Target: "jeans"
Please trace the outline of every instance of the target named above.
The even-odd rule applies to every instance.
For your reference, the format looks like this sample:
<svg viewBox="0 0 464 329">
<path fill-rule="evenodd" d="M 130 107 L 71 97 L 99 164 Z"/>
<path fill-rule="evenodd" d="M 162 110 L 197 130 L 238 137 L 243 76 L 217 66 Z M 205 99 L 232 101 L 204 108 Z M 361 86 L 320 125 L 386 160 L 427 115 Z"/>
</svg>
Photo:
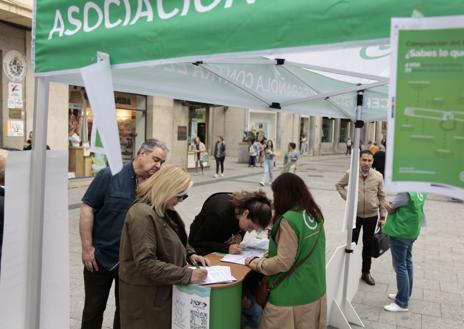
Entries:
<svg viewBox="0 0 464 329">
<path fill-rule="evenodd" d="M 412 251 L 412 247 L 415 240 L 406 240 L 390 237 L 390 247 L 393 267 L 396 273 L 397 289 L 398 291 L 394 302 L 401 307 L 407 308 L 409 299 L 412 293 L 413 283 L 413 274 Z"/>
<path fill-rule="evenodd" d="M 274 159 L 270 158 L 265 158 L 264 161 L 264 172 L 263 183 L 271 183 L 273 179 L 272 172 L 272 170 L 274 166 Z"/>
<path fill-rule="evenodd" d="M 99 271 L 91 272 L 84 268 L 85 301 L 82 319 L 81 329 L 102 329 L 103 315 L 105 310 L 108 298 L 113 281 L 115 281 L 115 299 L 116 307 L 113 325 L 113 329 L 120 329 L 119 304 L 119 287 L 118 268 L 111 271 L 106 270 L 99 264 Z"/>
<path fill-rule="evenodd" d="M 225 172 L 224 171 L 224 163 L 225 157 L 215 157 L 216 163 L 216 174 L 219 174 L 219 166 L 221 170 L 221 173 Z"/>
<path fill-rule="evenodd" d="M 255 167 L 256 165 L 257 156 L 250 156 L 249 159 L 249 166 L 251 166 Z"/>
<path fill-rule="evenodd" d="M 352 241 L 357 244 L 361 228 L 363 228 L 363 238 L 362 261 L 362 273 L 365 274 L 370 273 L 371 264 L 372 260 L 371 257 L 371 253 L 373 237 L 375 230 L 377 222 L 377 216 L 372 217 L 364 218 L 356 217 L 356 228 L 353 229 Z"/>
</svg>

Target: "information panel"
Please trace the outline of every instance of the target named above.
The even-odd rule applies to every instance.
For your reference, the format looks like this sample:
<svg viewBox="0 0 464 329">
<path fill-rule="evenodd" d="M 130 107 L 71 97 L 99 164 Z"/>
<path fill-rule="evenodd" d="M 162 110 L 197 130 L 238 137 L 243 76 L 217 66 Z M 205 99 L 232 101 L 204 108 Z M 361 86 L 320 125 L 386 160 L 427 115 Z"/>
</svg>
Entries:
<svg viewBox="0 0 464 329">
<path fill-rule="evenodd" d="M 426 191 L 464 199 L 464 16 L 453 16 L 440 18 L 392 19 L 392 66 L 388 131 L 386 186 L 389 191 Z"/>
</svg>

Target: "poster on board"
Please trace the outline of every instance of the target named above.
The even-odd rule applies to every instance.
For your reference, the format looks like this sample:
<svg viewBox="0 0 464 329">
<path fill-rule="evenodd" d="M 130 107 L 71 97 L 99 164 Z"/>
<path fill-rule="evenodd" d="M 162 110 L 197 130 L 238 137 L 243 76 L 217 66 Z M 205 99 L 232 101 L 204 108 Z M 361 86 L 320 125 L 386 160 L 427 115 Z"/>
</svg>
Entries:
<svg viewBox="0 0 464 329">
<path fill-rule="evenodd" d="M 464 28 L 464 15 L 434 18 L 393 19 L 391 31 L 392 61 L 391 67 L 390 104 L 388 123 L 388 134 L 386 175 L 385 180 L 386 190 L 394 192 L 409 191 L 431 192 L 457 198 L 464 199 Z"/>
<path fill-rule="evenodd" d="M 210 307 L 210 300 L 211 288 L 197 285 L 173 285 L 172 308 L 172 322 L 171 329 L 186 329 L 190 328 L 201 329 L 209 329 Z"/>
</svg>

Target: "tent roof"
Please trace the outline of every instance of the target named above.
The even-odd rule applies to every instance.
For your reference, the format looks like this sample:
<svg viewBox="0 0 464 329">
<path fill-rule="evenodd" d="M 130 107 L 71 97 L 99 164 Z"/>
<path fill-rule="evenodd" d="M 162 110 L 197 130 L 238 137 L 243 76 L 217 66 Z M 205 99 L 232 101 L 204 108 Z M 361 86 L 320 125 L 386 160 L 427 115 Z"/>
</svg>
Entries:
<svg viewBox="0 0 464 329">
<path fill-rule="evenodd" d="M 224 105 L 301 113 L 354 119 L 356 91 L 371 88 L 364 103 L 363 120 L 377 120 L 386 118 L 387 77 L 389 68 L 387 39 L 389 35 L 391 17 L 423 14 L 428 16 L 464 13 L 463 0 L 449 0 L 444 3 L 439 0 L 394 0 L 373 2 L 368 0 L 339 1 L 299 0 L 275 0 L 271 2 L 258 0 L 156 1 L 151 0 L 82 2 L 77 0 L 36 2 L 36 18 L 34 28 L 34 60 L 36 74 L 49 76 L 53 80 L 82 86 L 79 68 L 95 63 L 99 51 L 110 55 L 115 90 L 152 95 L 161 95 L 190 100 Z M 286 59 L 284 66 L 275 61 L 276 57 Z"/>
</svg>

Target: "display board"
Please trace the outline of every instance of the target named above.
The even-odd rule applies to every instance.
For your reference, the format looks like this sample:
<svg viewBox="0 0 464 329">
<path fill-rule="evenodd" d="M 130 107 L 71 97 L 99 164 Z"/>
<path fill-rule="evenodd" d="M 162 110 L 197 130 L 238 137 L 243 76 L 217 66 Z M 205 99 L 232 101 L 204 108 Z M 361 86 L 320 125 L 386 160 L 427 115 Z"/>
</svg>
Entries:
<svg viewBox="0 0 464 329">
<path fill-rule="evenodd" d="M 464 199 L 464 39 L 464 16 L 456 17 L 411 19 L 394 19 L 392 25 L 392 63 L 390 97 L 391 106 L 388 121 L 389 129 L 388 133 L 386 187 L 391 191 L 421 191 L 438 193 Z"/>
</svg>

